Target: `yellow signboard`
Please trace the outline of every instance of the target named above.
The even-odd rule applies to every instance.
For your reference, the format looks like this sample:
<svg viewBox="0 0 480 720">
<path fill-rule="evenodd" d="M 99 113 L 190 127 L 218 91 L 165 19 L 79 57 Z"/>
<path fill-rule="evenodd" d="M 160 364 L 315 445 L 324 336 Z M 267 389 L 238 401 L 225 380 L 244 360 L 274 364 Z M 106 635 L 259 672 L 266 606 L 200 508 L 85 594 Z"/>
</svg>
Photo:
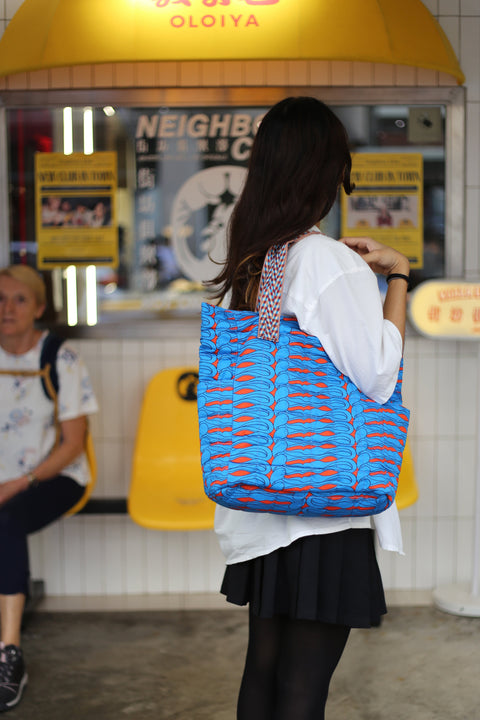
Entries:
<svg viewBox="0 0 480 720">
<path fill-rule="evenodd" d="M 457 339 L 480 339 L 480 283 L 472 283 L 461 281 L 433 280 L 422 283 L 412 292 L 409 307 L 409 314 L 411 322 L 419 332 L 430 337 Z"/>
<path fill-rule="evenodd" d="M 38 267 L 44 269 L 73 265 L 89 265 L 118 266 L 118 240 L 115 199 L 117 184 L 117 160 L 115 152 L 99 152 L 88 155 L 77 153 L 66 155 L 59 153 L 35 153 L 36 230 Z"/>
<path fill-rule="evenodd" d="M 423 268 L 423 158 L 421 154 L 405 153 L 357 153 L 352 156 L 353 163 L 351 177 L 356 186 L 352 195 L 348 196 L 342 191 L 342 236 L 368 236 L 395 248 L 407 256 L 413 269 Z"/>
<path fill-rule="evenodd" d="M 449 41 L 436 20 L 420 0 L 219 0 L 22 0 L 15 0 L 18 9 L 0 41 L 0 76 L 28 70 L 85 64 L 152 61 L 207 60 L 299 60 L 356 61 L 396 64 L 428 68 L 452 74 L 462 84 L 464 77 Z"/>
</svg>

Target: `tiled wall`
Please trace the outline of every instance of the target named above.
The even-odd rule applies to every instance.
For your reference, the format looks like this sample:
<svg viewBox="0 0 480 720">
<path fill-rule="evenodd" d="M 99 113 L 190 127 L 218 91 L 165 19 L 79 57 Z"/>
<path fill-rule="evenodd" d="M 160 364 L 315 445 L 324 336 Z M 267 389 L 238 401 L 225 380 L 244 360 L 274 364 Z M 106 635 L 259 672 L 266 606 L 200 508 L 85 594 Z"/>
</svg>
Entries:
<svg viewBox="0 0 480 720">
<path fill-rule="evenodd" d="M 418 504 L 401 512 L 407 556 L 379 553 L 386 588 L 424 591 L 444 583 L 468 582 L 472 575 L 473 515 L 478 413 L 476 401 L 479 360 L 476 343 L 436 342 L 414 336 L 411 332 L 406 344 L 404 402 L 412 409 L 411 441 L 420 493 Z M 33 575 L 44 577 L 50 595 L 100 595 L 216 592 L 224 568 L 213 533 L 168 533 L 144 530 L 125 517 L 86 517 L 68 518 L 31 539 Z M 372 86 L 434 86 L 455 84 L 451 78 L 431 71 L 364 63 L 297 62 L 218 62 L 91 66 L 24 74 L 1 81 L 0 88 L 18 89 L 150 86 L 261 86 L 265 85 Z M 198 331 L 193 328 L 189 341 L 163 340 L 82 341 L 77 343 L 88 363 L 102 410 L 92 423 L 100 466 L 96 496 L 123 496 L 127 490 L 136 423 L 143 391 L 149 378 L 162 367 L 195 363 Z M 465 262 L 467 278 L 477 279 L 480 273 L 479 239 L 480 207 L 480 5 L 479 0 L 425 0 L 425 5 L 437 17 L 453 45 L 467 78 Z M 20 0 L 0 0 L 0 31 L 20 4 Z"/>
</svg>

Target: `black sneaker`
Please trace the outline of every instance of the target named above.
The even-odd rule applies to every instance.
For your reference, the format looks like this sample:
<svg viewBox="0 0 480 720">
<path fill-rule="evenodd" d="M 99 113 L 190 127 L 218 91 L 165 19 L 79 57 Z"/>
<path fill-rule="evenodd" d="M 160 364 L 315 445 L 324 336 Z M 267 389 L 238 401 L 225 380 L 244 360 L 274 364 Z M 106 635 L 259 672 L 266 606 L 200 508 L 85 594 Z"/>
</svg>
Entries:
<svg viewBox="0 0 480 720">
<path fill-rule="evenodd" d="M 4 712 L 16 706 L 20 700 L 28 679 L 25 667 L 22 650 L 18 647 L 14 645 L 9 645 L 0 650 L 0 712 Z"/>
</svg>

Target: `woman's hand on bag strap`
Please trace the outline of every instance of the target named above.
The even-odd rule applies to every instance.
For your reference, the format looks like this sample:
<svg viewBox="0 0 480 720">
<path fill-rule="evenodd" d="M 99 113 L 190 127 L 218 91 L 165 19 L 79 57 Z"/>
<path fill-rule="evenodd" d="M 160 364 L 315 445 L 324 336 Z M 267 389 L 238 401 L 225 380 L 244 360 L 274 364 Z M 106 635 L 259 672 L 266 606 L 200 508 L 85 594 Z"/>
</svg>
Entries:
<svg viewBox="0 0 480 720">
<path fill-rule="evenodd" d="M 375 273 L 381 274 L 387 277 L 388 286 L 383 309 L 384 318 L 393 323 L 399 331 L 404 342 L 405 336 L 407 295 L 410 266 L 408 258 L 398 251 L 367 237 L 353 237 L 340 240 L 362 257 Z"/>
<path fill-rule="evenodd" d="M 409 275 L 410 266 L 408 258 L 394 248 L 383 244 L 369 237 L 346 237 L 339 240 L 363 258 L 375 273 L 381 274 L 387 276 L 392 274 Z"/>
</svg>

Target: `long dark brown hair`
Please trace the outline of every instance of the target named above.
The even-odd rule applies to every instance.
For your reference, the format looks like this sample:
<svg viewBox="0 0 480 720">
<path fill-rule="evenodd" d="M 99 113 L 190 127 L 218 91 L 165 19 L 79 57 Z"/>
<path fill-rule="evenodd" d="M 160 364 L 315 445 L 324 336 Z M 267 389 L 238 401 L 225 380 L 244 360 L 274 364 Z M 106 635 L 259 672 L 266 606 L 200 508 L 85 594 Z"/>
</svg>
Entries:
<svg viewBox="0 0 480 720">
<path fill-rule="evenodd" d="M 245 184 L 230 219 L 227 242 L 227 260 L 221 272 L 208 285 L 216 287 L 215 297 L 221 300 L 231 290 L 230 308 L 235 309 L 254 309 L 262 265 L 269 247 L 292 239 L 309 229 L 327 215 L 335 201 L 340 184 L 349 195 L 353 188 L 350 180 L 351 158 L 345 128 L 333 112 L 322 102 L 312 97 L 290 97 L 274 105 L 262 120 L 253 144 Z"/>
</svg>

